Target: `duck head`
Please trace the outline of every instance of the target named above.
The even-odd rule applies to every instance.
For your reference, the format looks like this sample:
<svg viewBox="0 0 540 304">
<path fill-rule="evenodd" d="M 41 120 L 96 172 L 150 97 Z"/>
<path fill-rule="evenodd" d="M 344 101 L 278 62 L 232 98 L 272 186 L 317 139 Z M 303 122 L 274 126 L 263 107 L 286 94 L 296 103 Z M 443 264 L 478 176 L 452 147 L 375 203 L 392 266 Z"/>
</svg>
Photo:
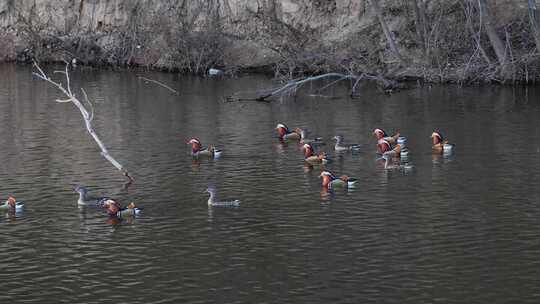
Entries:
<svg viewBox="0 0 540 304">
<path fill-rule="evenodd" d="M 106 201 L 105 201 L 104 205 L 107 209 L 107 213 L 111 215 L 116 215 L 117 212 L 120 211 L 120 207 L 118 203 L 115 201 L 111 199 L 110 199 Z"/>
<path fill-rule="evenodd" d="M 192 146 L 192 152 L 195 153 L 199 151 L 202 147 L 201 142 L 196 138 L 191 138 L 190 140 L 185 143 Z"/>
<path fill-rule="evenodd" d="M 88 191 L 85 187 L 81 186 L 77 186 L 74 190 L 76 192 L 82 195 L 85 195 Z"/>
<path fill-rule="evenodd" d="M 107 199 L 104 203 L 103 201 L 103 206 L 107 208 L 112 207 L 110 206 L 114 206 L 113 205 L 118 207 L 118 203 L 112 199 Z"/>
<path fill-rule="evenodd" d="M 435 145 L 439 144 L 443 142 L 443 137 L 440 132 L 434 131 L 431 136 L 433 145 Z"/>
<path fill-rule="evenodd" d="M 384 130 L 377 128 L 375 129 L 374 130 L 372 134 L 377 138 L 375 139 L 378 139 L 379 140 L 387 136 L 386 132 Z"/>
<path fill-rule="evenodd" d="M 132 202 L 126 207 L 129 209 L 135 209 L 136 207 L 135 203 L 133 202 Z"/>
<path fill-rule="evenodd" d="M 212 195 L 214 195 L 217 191 L 217 189 L 213 186 L 208 186 L 208 188 L 203 192 L 206 192 Z"/>
<path fill-rule="evenodd" d="M 304 150 L 304 154 L 305 158 L 306 158 L 310 157 L 314 155 L 314 151 L 313 147 L 309 144 L 304 144 L 303 148 Z"/>
<path fill-rule="evenodd" d="M 116 201 L 112 199 L 107 199 L 103 204 L 103 205 L 106 209 L 111 211 L 115 213 L 121 209 L 121 205 Z"/>
<path fill-rule="evenodd" d="M 278 123 L 275 129 L 276 129 L 280 138 L 282 139 L 284 135 L 285 135 L 290 132 L 289 131 L 288 127 L 283 124 L 279 123 L 279 125 Z"/>
<path fill-rule="evenodd" d="M 16 205 L 16 200 L 13 196 L 9 196 L 7 200 L 7 204 L 11 207 L 15 207 Z"/>
<path fill-rule="evenodd" d="M 322 179 L 322 186 L 326 188 L 328 188 L 333 179 L 335 179 L 334 175 L 331 172 L 327 171 L 322 171 L 319 177 L 323 178 Z"/>
<path fill-rule="evenodd" d="M 333 137 L 334 141 L 335 139 L 337 144 L 341 144 L 343 141 L 343 136 L 341 135 L 337 135 Z"/>
</svg>

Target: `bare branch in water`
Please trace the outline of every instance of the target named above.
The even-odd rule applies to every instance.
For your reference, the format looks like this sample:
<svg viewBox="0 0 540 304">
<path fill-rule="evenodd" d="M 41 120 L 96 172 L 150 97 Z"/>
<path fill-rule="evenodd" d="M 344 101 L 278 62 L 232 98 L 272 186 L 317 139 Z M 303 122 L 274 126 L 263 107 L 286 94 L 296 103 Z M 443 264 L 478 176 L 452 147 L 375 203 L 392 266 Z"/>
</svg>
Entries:
<svg viewBox="0 0 540 304">
<path fill-rule="evenodd" d="M 92 121 L 94 116 L 94 109 L 93 105 L 89 100 L 86 92 L 82 87 L 81 90 L 85 99 L 86 103 L 90 106 L 91 110 L 89 120 Z"/>
<path fill-rule="evenodd" d="M 317 89 L 316 92 L 319 92 L 332 86 L 341 81 L 348 80 L 355 81 L 351 92 L 351 96 L 355 95 L 357 86 L 360 81 L 365 79 L 377 81 L 386 91 L 391 90 L 395 85 L 390 81 L 383 78 L 383 77 L 365 74 L 358 75 L 337 73 L 329 73 L 321 75 L 296 79 L 290 81 L 286 84 L 280 87 L 266 90 L 261 93 L 257 94 L 256 101 L 268 101 L 269 98 L 286 96 L 287 95 L 294 95 L 297 91 L 299 89 L 306 84 L 318 80 L 330 78 L 337 78 L 337 80 L 333 81 L 329 84 Z M 233 101 L 234 97 L 228 97 L 227 101 Z"/>
<path fill-rule="evenodd" d="M 161 86 L 178 95 L 180 95 L 180 93 L 176 90 L 175 90 L 168 86 L 156 80 L 155 80 L 140 76 L 137 77 L 140 79 L 142 79 L 149 82 L 152 82 Z"/>
<path fill-rule="evenodd" d="M 66 79 L 67 88 L 64 88 L 61 83 L 54 81 L 46 75 L 46 74 L 36 62 L 34 62 L 34 66 L 39 72 L 33 72 L 34 75 L 58 88 L 67 98 L 63 100 L 59 99 L 56 99 L 57 102 L 65 103 L 66 102 L 72 102 L 79 110 L 84 119 L 86 128 L 88 132 L 93 138 L 98 145 L 101 151 L 101 155 L 111 163 L 115 167 L 119 170 L 131 181 L 133 181 L 127 170 L 125 170 L 123 166 L 110 155 L 106 147 L 95 132 L 92 125 L 93 115 L 94 113 L 92 104 L 89 100 L 86 93 L 83 88 L 81 90 L 86 102 L 91 107 L 91 112 L 89 113 L 82 103 L 72 92 L 70 86 L 70 80 L 68 70 L 69 65 L 67 63 L 65 71 L 55 71 L 55 73 L 60 73 L 65 75 Z"/>
</svg>

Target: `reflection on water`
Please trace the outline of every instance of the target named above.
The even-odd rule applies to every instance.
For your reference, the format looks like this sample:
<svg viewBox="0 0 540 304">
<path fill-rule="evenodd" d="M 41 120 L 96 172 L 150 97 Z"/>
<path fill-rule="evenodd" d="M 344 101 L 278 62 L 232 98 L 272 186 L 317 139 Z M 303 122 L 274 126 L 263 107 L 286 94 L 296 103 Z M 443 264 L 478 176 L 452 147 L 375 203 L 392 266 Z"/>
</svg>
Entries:
<svg viewBox="0 0 540 304">
<path fill-rule="evenodd" d="M 68 104 L 53 103 L 58 93 L 44 82 L 32 80 L 29 68 L 2 64 L 0 88 L 0 145 L 4 148 L 0 156 L 0 200 L 11 194 L 26 203 L 23 214 L 6 214 L 0 220 L 3 238 L 0 247 L 2 291 L 0 302 L 45 303 L 308 303 L 423 303 L 427 302 L 460 303 L 538 303 L 540 262 L 538 240 L 540 153 L 540 107 L 539 88 L 471 87 L 433 87 L 405 91 L 387 96 L 365 86 L 360 99 L 351 100 L 337 88 L 338 99 L 304 97 L 272 103 L 245 102 L 221 103 L 221 97 L 236 91 L 250 91 L 273 85 L 265 78 L 219 79 L 184 78 L 171 74 L 148 73 L 148 77 L 169 84 L 182 93 L 178 97 L 156 86 L 145 85 L 130 72 L 96 71 L 80 66 L 73 75 L 74 88 L 84 86 L 96 108 L 95 129 L 117 159 L 134 174 L 135 182 L 127 187 L 124 177 L 105 161 L 84 129 L 78 110 Z M 311 128 L 312 134 L 328 139 L 340 133 L 363 146 L 361 153 L 334 155 L 332 143 L 321 147 L 335 161 L 324 166 L 306 166 L 299 144 L 278 142 L 273 131 L 278 122 Z M 97 194 L 108 194 L 123 202 L 132 201 L 144 208 L 140 217 L 119 221 L 95 210 L 78 210 L 74 185 L 84 185 Z M 395 160 L 390 168 L 376 158 L 372 132 L 375 127 L 401 131 L 412 151 L 408 159 Z M 220 160 L 193 159 L 184 141 L 193 135 L 224 150 Z M 355 189 L 323 190 L 319 176 L 322 168 L 359 179 Z M 224 197 L 240 198 L 240 208 L 208 208 L 206 186 L 214 183 Z M 455 155 L 432 155 L 430 133 L 439 128 L 456 146 Z"/>
</svg>

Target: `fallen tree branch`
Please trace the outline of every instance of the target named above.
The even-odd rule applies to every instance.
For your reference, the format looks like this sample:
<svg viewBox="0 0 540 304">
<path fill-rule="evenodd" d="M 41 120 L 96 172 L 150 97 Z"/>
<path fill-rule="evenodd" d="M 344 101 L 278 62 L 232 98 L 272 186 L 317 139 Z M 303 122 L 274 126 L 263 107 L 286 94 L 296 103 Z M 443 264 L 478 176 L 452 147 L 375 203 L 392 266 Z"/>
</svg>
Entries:
<svg viewBox="0 0 540 304">
<path fill-rule="evenodd" d="M 386 79 L 380 76 L 369 75 L 364 73 L 360 75 L 336 73 L 328 73 L 321 75 L 297 79 L 290 81 L 283 86 L 263 91 L 254 99 L 257 101 L 266 101 L 270 98 L 284 96 L 288 94 L 293 94 L 304 85 L 310 82 L 328 78 L 338 78 L 338 79 L 325 86 L 315 91 L 319 92 L 343 80 L 354 80 L 355 82 L 351 91 L 351 96 L 355 95 L 357 86 L 360 81 L 365 79 L 377 81 L 384 91 L 388 92 L 394 89 L 397 85 L 393 82 Z"/>
<path fill-rule="evenodd" d="M 341 77 L 334 81 L 322 87 L 315 90 L 315 92 L 319 92 L 323 91 L 328 88 L 343 80 L 348 79 L 346 78 Z"/>
<path fill-rule="evenodd" d="M 180 94 L 177 90 L 173 89 L 165 84 L 162 83 L 156 80 L 155 80 L 140 76 L 138 76 L 138 78 L 143 80 L 157 84 L 161 86 L 178 95 Z"/>
<path fill-rule="evenodd" d="M 92 127 L 93 113 L 93 107 L 85 91 L 81 88 L 85 101 L 91 108 L 91 113 L 86 109 L 81 101 L 71 92 L 70 81 L 68 70 L 69 64 L 66 63 L 65 71 L 56 71 L 53 73 L 60 73 L 65 75 L 66 79 L 66 88 L 64 88 L 62 84 L 54 81 L 48 77 L 38 64 L 34 60 L 34 66 L 38 71 L 39 73 L 33 72 L 33 75 L 51 84 L 59 89 L 68 98 L 63 100 L 57 99 L 55 100 L 60 103 L 71 102 L 79 109 L 85 122 L 86 129 L 98 145 L 101 151 L 101 155 L 126 176 L 130 181 L 134 181 L 126 169 L 109 154 L 108 150 L 99 138 Z"/>
<path fill-rule="evenodd" d="M 312 77 L 310 77 L 298 80 L 294 80 L 289 82 L 285 85 L 279 88 L 273 89 L 267 94 L 260 95 L 256 98 L 261 101 L 271 97 L 282 96 L 291 92 L 295 92 L 306 83 L 326 78 L 338 77 L 342 79 L 342 80 L 356 78 L 356 76 L 352 75 L 346 75 L 338 73 L 329 73 L 321 75 Z"/>
</svg>

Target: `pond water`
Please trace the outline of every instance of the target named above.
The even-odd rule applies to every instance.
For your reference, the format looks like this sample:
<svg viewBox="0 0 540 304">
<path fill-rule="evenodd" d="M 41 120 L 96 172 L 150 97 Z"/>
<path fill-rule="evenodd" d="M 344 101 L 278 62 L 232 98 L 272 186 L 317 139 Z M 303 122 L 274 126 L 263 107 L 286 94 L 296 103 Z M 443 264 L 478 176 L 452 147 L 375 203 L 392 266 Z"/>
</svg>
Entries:
<svg viewBox="0 0 540 304">
<path fill-rule="evenodd" d="M 104 159 L 84 127 L 79 111 L 70 103 L 55 103 L 53 99 L 62 98 L 52 86 L 31 76 L 31 67 L 0 65 L 0 146 L 0 199 L 12 194 L 27 205 L 23 213 L 0 217 L 1 303 L 372 303 L 537 303 L 540 299 L 540 199 L 538 187 L 540 169 L 540 88 L 426 86 L 387 95 L 367 86 L 362 88 L 360 98 L 348 99 L 344 86 L 332 92 L 341 98 L 302 96 L 270 103 L 248 102 L 223 103 L 222 96 L 239 91 L 252 91 L 274 85 L 270 79 L 255 77 L 232 79 L 183 78 L 173 74 L 93 70 L 80 67 L 73 71 L 73 88 L 84 87 L 95 106 L 95 128 L 116 159 L 132 172 L 136 182 L 127 188 L 122 175 Z M 313 134 L 328 139 L 339 133 L 348 141 L 363 144 L 361 153 L 333 156 L 332 144 L 323 147 L 335 160 L 325 168 L 360 179 L 355 189 L 321 192 L 320 167 L 306 168 L 298 144 L 280 145 L 273 129 L 279 121 L 293 127 L 309 127 Z M 133 201 L 144 208 L 140 217 L 118 223 L 108 219 L 105 213 L 77 208 L 75 185 L 86 185 L 93 193 L 112 195 L 124 203 Z M 412 170 L 386 169 L 376 158 L 372 130 L 378 126 L 392 132 L 398 129 L 408 140 Z M 224 150 L 220 160 L 193 160 L 185 143 L 193 135 Z M 430 134 L 439 128 L 457 148 L 451 157 L 432 156 Z M 240 208 L 208 208 L 206 186 L 215 185 L 221 197 L 241 199 Z M 179 97 L 154 84 L 139 80 L 137 74 L 163 82 L 181 91 Z"/>
</svg>

